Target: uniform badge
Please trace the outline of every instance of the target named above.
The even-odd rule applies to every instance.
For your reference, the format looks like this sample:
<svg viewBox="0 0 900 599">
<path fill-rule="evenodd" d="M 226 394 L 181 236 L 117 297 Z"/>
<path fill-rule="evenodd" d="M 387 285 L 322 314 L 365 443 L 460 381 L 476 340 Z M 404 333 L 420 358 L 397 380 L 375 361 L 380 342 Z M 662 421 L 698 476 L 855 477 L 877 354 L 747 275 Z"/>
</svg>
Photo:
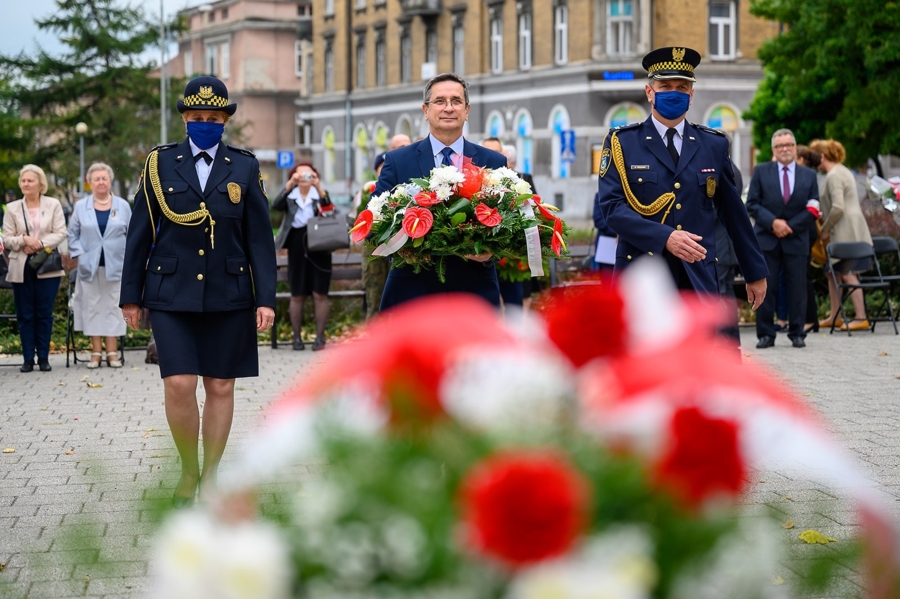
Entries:
<svg viewBox="0 0 900 599">
<path fill-rule="evenodd" d="M 601 157 L 599 172 L 600 178 L 604 177 L 610 165 L 611 155 L 610 148 L 604 148 L 602 152 Z"/>
<path fill-rule="evenodd" d="M 713 177 L 708 177 L 706 180 L 706 190 L 708 197 L 712 198 L 715 194 L 716 188 L 716 179 Z"/>
<path fill-rule="evenodd" d="M 241 190 L 240 185 L 234 182 L 230 182 L 227 186 L 228 195 L 232 203 L 237 204 L 241 201 Z"/>
<path fill-rule="evenodd" d="M 264 196 L 267 196 L 266 189 L 265 191 L 264 181 L 262 173 L 260 173 L 259 176 L 259 186 Z"/>
</svg>

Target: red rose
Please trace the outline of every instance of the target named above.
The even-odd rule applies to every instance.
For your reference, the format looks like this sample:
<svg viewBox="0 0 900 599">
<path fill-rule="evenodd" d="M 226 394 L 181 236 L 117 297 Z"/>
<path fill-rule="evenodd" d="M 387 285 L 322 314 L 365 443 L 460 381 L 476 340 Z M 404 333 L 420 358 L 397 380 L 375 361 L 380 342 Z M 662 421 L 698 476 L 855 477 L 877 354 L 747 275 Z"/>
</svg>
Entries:
<svg viewBox="0 0 900 599">
<path fill-rule="evenodd" d="M 461 502 L 467 542 L 476 549 L 513 566 L 520 566 L 559 556 L 569 550 L 582 531 L 587 521 L 589 502 L 589 489 L 579 472 L 557 455 L 547 452 L 508 451 L 493 456 L 474 466 L 467 474 L 461 485 Z"/>
<path fill-rule="evenodd" d="M 494 227 L 500 224 L 502 217 L 497 208 L 492 208 L 483 203 L 480 203 L 475 207 L 474 212 L 476 217 L 480 223 L 488 227 Z"/>
<path fill-rule="evenodd" d="M 351 238 L 354 242 L 359 242 L 365 239 L 369 233 L 374 223 L 374 216 L 371 210 L 366 209 L 360 212 L 353 226 L 349 231 Z"/>
<path fill-rule="evenodd" d="M 418 205 L 424 207 L 428 207 L 436 204 L 440 202 L 441 200 L 437 198 L 436 192 L 430 191 L 420 191 L 415 195 L 414 200 Z"/>
<path fill-rule="evenodd" d="M 657 468 L 657 479 L 690 505 L 698 505 L 711 496 L 724 493 L 737 496 L 742 492 L 745 483 L 746 469 L 739 445 L 737 424 L 732 421 L 708 417 L 697 407 L 684 407 L 677 410 L 672 418 L 669 445 Z"/>
<path fill-rule="evenodd" d="M 410 207 L 406 209 L 402 223 L 403 228 L 409 237 L 414 238 L 422 237 L 430 231 L 433 225 L 433 214 L 427 208 L 415 207 Z"/>
<path fill-rule="evenodd" d="M 463 182 L 458 184 L 457 189 L 457 194 L 462 197 L 470 200 L 474 194 L 481 190 L 483 178 L 483 168 L 478 167 L 470 162 L 463 165 L 461 171 L 465 178 Z"/>
</svg>

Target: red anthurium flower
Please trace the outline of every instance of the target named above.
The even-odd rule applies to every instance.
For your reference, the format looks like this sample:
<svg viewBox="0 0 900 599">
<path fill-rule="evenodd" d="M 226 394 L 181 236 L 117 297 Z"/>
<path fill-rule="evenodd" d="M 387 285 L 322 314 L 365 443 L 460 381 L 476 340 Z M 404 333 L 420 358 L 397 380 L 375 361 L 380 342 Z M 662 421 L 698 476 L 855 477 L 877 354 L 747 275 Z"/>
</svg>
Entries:
<svg viewBox="0 0 900 599">
<path fill-rule="evenodd" d="M 669 446 L 657 467 L 657 479 L 690 505 L 698 505 L 711 496 L 722 494 L 739 495 L 744 488 L 746 469 L 739 445 L 737 424 L 730 420 L 711 418 L 695 407 L 682 407 L 675 412 L 671 424 Z"/>
<path fill-rule="evenodd" d="M 426 208 L 416 207 L 410 207 L 406 209 L 402 223 L 403 228 L 409 237 L 414 238 L 422 237 L 430 231 L 433 225 L 434 218 L 432 212 Z"/>
<path fill-rule="evenodd" d="M 563 220 L 556 218 L 553 227 L 553 236 L 551 240 L 551 248 L 557 256 L 561 255 L 561 250 L 567 250 L 563 235 Z"/>
<path fill-rule="evenodd" d="M 483 168 L 478 167 L 470 162 L 466 162 L 462 167 L 461 171 L 465 178 L 464 181 L 457 186 L 457 194 L 462 197 L 470 200 L 474 194 L 481 190 L 483 179 Z"/>
<path fill-rule="evenodd" d="M 475 215 L 479 222 L 488 227 L 494 227 L 500 224 L 502 217 L 497 208 L 492 208 L 483 203 L 479 203 L 474 210 Z"/>
<path fill-rule="evenodd" d="M 374 221 L 374 216 L 371 210 L 366 209 L 359 214 L 353 226 L 349 231 L 351 238 L 354 242 L 360 242 L 366 238 L 372 228 Z"/>
<path fill-rule="evenodd" d="M 556 219 L 555 215 L 548 208 L 549 205 L 545 205 L 539 195 L 535 195 L 531 198 L 534 202 L 536 207 L 542 216 L 549 220 L 553 220 Z"/>
<path fill-rule="evenodd" d="M 429 207 L 438 203 L 441 201 L 437 196 L 435 192 L 431 191 L 420 191 L 415 195 L 414 200 L 419 206 L 425 207 Z"/>
<path fill-rule="evenodd" d="M 531 451 L 508 451 L 493 456 L 478 464 L 466 475 L 461 487 L 461 505 L 467 542 L 476 549 L 512 566 L 522 566 L 558 556 L 568 551 L 583 530 L 588 517 L 589 489 L 579 472 L 555 453 Z"/>
</svg>

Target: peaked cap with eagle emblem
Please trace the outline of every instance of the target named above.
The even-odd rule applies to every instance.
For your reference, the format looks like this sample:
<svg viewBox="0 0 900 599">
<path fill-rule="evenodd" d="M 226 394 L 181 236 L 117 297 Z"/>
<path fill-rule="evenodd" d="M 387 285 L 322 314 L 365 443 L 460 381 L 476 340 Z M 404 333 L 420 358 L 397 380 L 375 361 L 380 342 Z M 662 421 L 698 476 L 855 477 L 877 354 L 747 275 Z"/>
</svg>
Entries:
<svg viewBox="0 0 900 599">
<path fill-rule="evenodd" d="M 188 110 L 209 110 L 222 111 L 230 116 L 234 114 L 237 107 L 236 103 L 228 104 L 228 90 L 224 83 L 215 77 L 207 76 L 200 76 L 187 83 L 184 92 L 184 98 L 177 101 L 177 109 L 181 114 Z"/>
<path fill-rule="evenodd" d="M 652 51 L 643 58 L 642 65 L 644 69 L 648 71 L 648 78 L 658 80 L 683 79 L 695 82 L 695 70 L 701 61 L 700 53 L 690 48 L 682 47 L 664 47 Z"/>
</svg>

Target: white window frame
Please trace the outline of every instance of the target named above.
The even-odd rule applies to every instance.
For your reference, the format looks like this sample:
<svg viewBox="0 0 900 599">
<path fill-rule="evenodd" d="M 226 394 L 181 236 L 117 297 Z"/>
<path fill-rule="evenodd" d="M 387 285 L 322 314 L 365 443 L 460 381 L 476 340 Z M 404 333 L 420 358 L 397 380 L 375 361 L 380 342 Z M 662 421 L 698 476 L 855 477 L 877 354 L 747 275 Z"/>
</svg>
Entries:
<svg viewBox="0 0 900 599">
<path fill-rule="evenodd" d="M 335 4 L 334 0 L 325 0 L 324 7 L 324 16 L 334 16 L 335 12 Z"/>
<path fill-rule="evenodd" d="M 463 23 L 458 23 L 452 27 L 453 43 L 453 72 L 462 77 L 465 72 L 465 29 Z"/>
<path fill-rule="evenodd" d="M 218 76 L 217 45 L 208 45 L 205 47 L 204 68 L 205 74 L 212 76 Z"/>
<path fill-rule="evenodd" d="M 325 47 L 324 58 L 324 76 L 325 92 L 333 92 L 335 83 L 334 76 L 334 51 L 332 42 L 328 42 Z"/>
<path fill-rule="evenodd" d="M 366 86 L 366 50 L 365 39 L 364 37 L 357 40 L 355 52 L 356 54 L 356 85 L 357 89 L 364 89 Z"/>
<path fill-rule="evenodd" d="M 710 3 L 711 10 L 712 4 L 727 4 L 729 7 L 729 16 L 725 17 L 713 16 L 710 9 L 709 25 L 709 36 L 710 60 L 734 60 L 737 54 L 736 43 L 736 31 L 737 27 L 736 10 L 736 2 L 733 0 L 726 2 L 719 0 Z M 717 44 L 718 52 L 713 53 L 713 35 L 715 35 Z M 728 29 L 729 34 L 724 33 Z M 725 53 L 722 49 L 726 49 Z"/>
<path fill-rule="evenodd" d="M 367 7 L 367 0 L 356 0 L 355 3 L 355 9 L 358 10 L 365 10 Z"/>
<path fill-rule="evenodd" d="M 498 74 L 503 72 L 503 21 L 502 16 L 498 15 L 491 18 L 489 22 L 490 32 L 490 68 L 492 73 Z"/>
<path fill-rule="evenodd" d="M 386 64 L 386 40 L 382 37 L 376 38 L 375 49 L 376 71 L 376 87 L 382 87 L 386 86 L 387 73 Z"/>
<path fill-rule="evenodd" d="M 554 7 L 554 62 L 558 65 L 565 65 L 568 61 L 568 23 L 569 11 L 567 5 L 563 4 Z"/>
<path fill-rule="evenodd" d="M 303 67 L 304 65 L 303 44 L 301 40 L 296 40 L 294 44 L 294 56 L 295 76 L 299 78 L 304 76 Z"/>
<path fill-rule="evenodd" d="M 529 11 L 525 11 L 518 15 L 518 68 L 521 70 L 528 70 L 532 67 L 533 57 L 532 33 L 533 29 L 533 14 Z"/>
<path fill-rule="evenodd" d="M 184 52 L 184 58 L 183 56 L 184 64 L 184 76 L 188 77 L 192 76 L 194 72 L 193 69 L 193 54 L 191 49 L 186 49 Z"/>
<path fill-rule="evenodd" d="M 412 42 L 410 33 L 407 31 L 402 32 L 400 39 L 400 68 L 401 82 L 408 83 L 412 81 Z"/>
<path fill-rule="evenodd" d="M 607 4 L 607 55 L 612 56 L 634 56 L 634 19 L 635 0 L 609 0 Z M 631 5 L 631 15 L 622 14 L 626 3 Z M 612 14 L 614 5 L 618 5 L 620 9 L 618 17 Z"/>
<path fill-rule="evenodd" d="M 219 45 L 219 50 L 220 68 L 221 72 L 220 79 L 228 79 L 230 76 L 230 42 L 224 42 Z"/>
</svg>

